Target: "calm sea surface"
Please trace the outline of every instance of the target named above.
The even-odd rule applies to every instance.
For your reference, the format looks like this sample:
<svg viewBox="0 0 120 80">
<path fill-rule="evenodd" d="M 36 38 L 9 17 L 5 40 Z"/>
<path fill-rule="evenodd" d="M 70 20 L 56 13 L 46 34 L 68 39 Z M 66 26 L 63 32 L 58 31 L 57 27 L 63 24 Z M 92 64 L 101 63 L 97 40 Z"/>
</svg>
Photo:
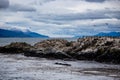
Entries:
<svg viewBox="0 0 120 80">
<path fill-rule="evenodd" d="M 0 46 L 3 46 L 11 43 L 12 42 L 25 42 L 30 44 L 33 45 L 38 42 L 43 41 L 41 40 L 52 39 L 54 38 L 0 38 Z M 75 38 L 62 38 L 65 39 L 69 41 L 74 41 L 78 39 Z"/>
<path fill-rule="evenodd" d="M 11 54 L 6 55 L 0 54 L 0 80 L 120 80 L 120 65 L 107 64 L 99 63 L 92 61 L 72 61 L 54 60 L 48 60 L 43 58 L 27 57 L 24 56 L 19 54 L 9 55 Z M 66 63 L 71 65 L 72 66 L 67 66 L 54 64 L 57 62 L 62 63 Z"/>
</svg>

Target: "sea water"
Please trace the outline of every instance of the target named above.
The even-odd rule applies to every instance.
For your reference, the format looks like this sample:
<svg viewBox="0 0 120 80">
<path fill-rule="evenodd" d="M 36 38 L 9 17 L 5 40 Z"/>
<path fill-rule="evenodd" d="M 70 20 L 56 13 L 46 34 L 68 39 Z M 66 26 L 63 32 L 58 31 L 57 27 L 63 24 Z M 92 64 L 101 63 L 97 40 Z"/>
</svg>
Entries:
<svg viewBox="0 0 120 80">
<path fill-rule="evenodd" d="M 33 45 L 38 42 L 48 39 L 57 39 L 55 38 L 0 38 L 0 46 L 2 46 L 10 44 L 12 42 L 25 42 L 30 44 Z M 57 38 L 60 39 L 64 39 L 70 41 L 74 41 L 78 39 L 76 38 Z"/>
</svg>

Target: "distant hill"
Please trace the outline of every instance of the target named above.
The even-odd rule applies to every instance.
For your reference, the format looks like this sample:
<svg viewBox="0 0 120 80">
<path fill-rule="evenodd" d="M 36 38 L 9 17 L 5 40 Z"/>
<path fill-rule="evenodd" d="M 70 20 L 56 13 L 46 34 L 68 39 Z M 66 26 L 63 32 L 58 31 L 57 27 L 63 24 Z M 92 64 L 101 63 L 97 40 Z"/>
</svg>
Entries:
<svg viewBox="0 0 120 80">
<path fill-rule="evenodd" d="M 120 37 L 120 32 L 116 32 L 104 33 L 102 32 L 94 36 L 109 36 L 116 37 Z"/>
<path fill-rule="evenodd" d="M 24 32 L 20 30 L 12 30 L 0 29 L 0 37 L 34 37 L 47 38 L 48 36 L 43 35 L 33 32 L 29 31 L 29 30 L 25 32 Z"/>
<path fill-rule="evenodd" d="M 83 38 L 85 36 L 74 36 L 74 38 Z"/>
</svg>

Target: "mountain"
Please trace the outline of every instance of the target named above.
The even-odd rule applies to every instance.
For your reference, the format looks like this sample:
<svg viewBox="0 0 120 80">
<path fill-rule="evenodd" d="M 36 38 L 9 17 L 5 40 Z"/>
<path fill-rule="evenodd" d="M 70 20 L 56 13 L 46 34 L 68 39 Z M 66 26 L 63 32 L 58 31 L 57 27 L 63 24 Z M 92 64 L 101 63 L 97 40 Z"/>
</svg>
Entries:
<svg viewBox="0 0 120 80">
<path fill-rule="evenodd" d="M 83 38 L 85 36 L 74 36 L 74 38 Z"/>
<path fill-rule="evenodd" d="M 109 36 L 116 37 L 120 37 L 120 32 L 116 32 L 104 33 L 102 32 L 94 36 Z"/>
<path fill-rule="evenodd" d="M 37 37 L 44 38 L 48 38 L 48 36 L 43 35 L 33 32 L 29 31 L 29 30 L 24 32 L 20 30 L 12 30 L 0 29 L 0 37 Z"/>
</svg>

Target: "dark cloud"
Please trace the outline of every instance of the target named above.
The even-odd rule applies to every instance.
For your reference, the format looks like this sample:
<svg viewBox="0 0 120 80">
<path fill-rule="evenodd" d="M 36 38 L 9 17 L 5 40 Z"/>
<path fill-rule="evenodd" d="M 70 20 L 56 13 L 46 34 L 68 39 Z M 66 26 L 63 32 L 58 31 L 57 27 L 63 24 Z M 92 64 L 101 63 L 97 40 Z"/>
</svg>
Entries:
<svg viewBox="0 0 120 80">
<path fill-rule="evenodd" d="M 39 2 L 42 3 L 40 4 L 49 2 L 53 1 L 57 1 L 55 0 L 44 0 Z"/>
<path fill-rule="evenodd" d="M 119 31 L 120 33 L 120 25 L 118 24 L 112 25 L 114 24 L 108 24 L 108 27 L 109 31 L 114 31 L 112 30 L 116 31 Z"/>
<path fill-rule="evenodd" d="M 42 5 L 46 3 L 48 3 L 52 1 L 57 1 L 55 0 L 38 0 L 37 3 L 37 4 Z"/>
<path fill-rule="evenodd" d="M 120 13 L 119 11 L 113 11 L 115 12 L 111 11 L 105 11 L 107 12 L 103 11 L 90 11 L 92 12 L 83 13 L 85 14 L 81 13 L 74 13 L 76 14 L 72 13 L 59 15 L 55 14 L 57 15 L 53 14 L 55 15 L 50 14 L 52 15 L 47 14 L 49 15 L 45 14 L 40 14 L 37 16 L 28 16 L 35 21 L 38 21 L 47 23 L 51 23 L 58 24 L 58 25 L 65 22 L 77 20 L 85 20 L 92 19 L 90 20 L 99 19 L 109 19 L 113 18 L 120 19 L 119 13 Z"/>
<path fill-rule="evenodd" d="M 106 0 L 87 0 L 85 1 L 92 2 L 104 2 Z"/>
<path fill-rule="evenodd" d="M 32 7 L 24 5 L 17 4 L 11 5 L 9 5 L 9 0 L 0 0 L 0 9 L 4 9 L 7 8 L 7 10 L 14 11 L 31 11 L 29 12 L 33 11 L 36 11 L 36 9 Z"/>
<path fill-rule="evenodd" d="M 8 8 L 9 6 L 9 1 L 7 0 L 0 0 L 0 9 L 3 8 Z"/>
<path fill-rule="evenodd" d="M 27 12 L 31 11 L 29 12 L 36 11 L 36 9 L 32 7 L 23 5 L 15 4 L 13 5 L 12 5 L 8 8 L 12 11 L 29 11 Z"/>
</svg>

